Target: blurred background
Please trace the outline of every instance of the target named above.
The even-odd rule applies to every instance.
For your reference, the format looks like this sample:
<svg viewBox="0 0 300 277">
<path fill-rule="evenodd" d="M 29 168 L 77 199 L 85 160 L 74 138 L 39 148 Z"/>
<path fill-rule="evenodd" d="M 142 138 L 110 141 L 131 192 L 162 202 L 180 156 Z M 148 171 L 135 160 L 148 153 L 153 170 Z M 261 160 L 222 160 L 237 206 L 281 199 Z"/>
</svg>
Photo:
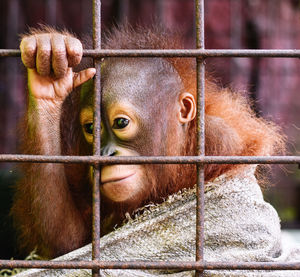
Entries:
<svg viewBox="0 0 300 277">
<path fill-rule="evenodd" d="M 281 126 L 288 139 L 288 155 L 300 155 L 300 64 L 298 59 L 278 58 L 211 58 L 206 61 L 208 70 L 220 86 L 229 86 L 255 100 L 254 108 L 258 114 L 274 121 Z M 207 0 L 205 12 L 205 47 L 213 49 L 296 49 L 300 47 L 300 0 Z M 19 35 L 28 31 L 28 27 L 37 27 L 40 23 L 70 30 L 80 37 L 91 33 L 92 21 L 92 0 L 0 0 L 0 48 L 17 49 L 20 41 Z M 195 48 L 194 0 L 102 0 L 102 27 L 107 30 L 115 24 L 128 20 L 132 25 L 141 24 L 147 25 L 154 21 L 159 21 L 171 30 L 179 30 L 183 35 L 186 48 Z M 0 153 L 18 153 L 17 124 L 24 111 L 26 102 L 25 72 L 19 58 L 0 58 Z M 282 220 L 283 228 L 300 229 L 300 170 L 295 166 L 273 166 L 270 186 L 264 191 L 265 197 L 277 210 Z M 16 245 L 9 215 L 14 185 L 21 174 L 15 168 L 16 164 L 0 163 L 0 259 L 18 258 Z"/>
</svg>

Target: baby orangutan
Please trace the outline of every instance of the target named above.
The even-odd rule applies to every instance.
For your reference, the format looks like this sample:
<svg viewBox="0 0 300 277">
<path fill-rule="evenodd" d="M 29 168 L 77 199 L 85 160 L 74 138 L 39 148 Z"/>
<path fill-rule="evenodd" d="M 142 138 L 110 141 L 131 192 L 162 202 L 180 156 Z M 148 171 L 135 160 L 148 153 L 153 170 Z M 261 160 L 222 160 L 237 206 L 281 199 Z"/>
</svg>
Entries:
<svg viewBox="0 0 300 277">
<path fill-rule="evenodd" d="M 196 155 L 196 83 L 194 59 L 178 58 L 105 58 L 102 65 L 102 104 L 101 155 L 106 156 L 159 156 Z M 28 107 L 23 126 L 22 151 L 27 154 L 54 155 L 91 155 L 93 136 L 93 84 L 94 68 L 88 68 L 77 73 L 72 68 L 80 63 L 82 55 L 82 43 L 67 32 L 59 32 L 49 28 L 39 30 L 34 30 L 23 38 L 21 44 L 22 60 L 28 71 Z M 91 187 L 92 166 L 77 164 L 23 164 L 24 176 L 17 188 L 12 213 L 20 233 L 20 241 L 27 250 L 32 250 L 37 244 L 39 253 L 46 257 L 55 257 L 77 248 L 89 242 L 91 238 Z M 227 89 L 220 88 L 210 80 L 206 80 L 206 131 L 206 155 L 271 155 L 281 147 L 282 141 L 277 129 L 273 124 L 255 116 L 244 97 Z M 158 203 L 167 197 L 183 188 L 192 187 L 196 181 L 196 170 L 194 165 L 108 165 L 101 168 L 101 212 L 102 224 L 107 233 L 115 225 L 121 223 L 126 212 L 131 213 L 139 207 L 151 202 Z M 183 48 L 179 39 L 158 28 L 147 30 L 141 28 L 135 31 L 126 26 L 115 30 L 105 40 L 103 48 L 124 49 L 158 49 Z M 239 165 L 205 165 L 205 181 L 212 180 L 223 173 L 243 170 Z"/>
</svg>

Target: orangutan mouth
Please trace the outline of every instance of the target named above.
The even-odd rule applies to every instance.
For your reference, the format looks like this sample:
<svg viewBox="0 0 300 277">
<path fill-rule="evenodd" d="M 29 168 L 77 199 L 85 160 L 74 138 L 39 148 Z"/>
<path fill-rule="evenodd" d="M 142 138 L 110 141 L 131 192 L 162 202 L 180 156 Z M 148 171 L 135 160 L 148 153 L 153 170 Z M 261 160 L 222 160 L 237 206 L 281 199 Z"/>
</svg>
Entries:
<svg viewBox="0 0 300 277">
<path fill-rule="evenodd" d="M 118 182 L 122 181 L 133 176 L 134 174 L 135 176 L 135 172 L 128 174 L 124 175 L 126 174 L 119 176 L 114 176 L 106 178 L 103 178 L 101 181 L 101 185 L 106 184 L 104 183 Z"/>
</svg>

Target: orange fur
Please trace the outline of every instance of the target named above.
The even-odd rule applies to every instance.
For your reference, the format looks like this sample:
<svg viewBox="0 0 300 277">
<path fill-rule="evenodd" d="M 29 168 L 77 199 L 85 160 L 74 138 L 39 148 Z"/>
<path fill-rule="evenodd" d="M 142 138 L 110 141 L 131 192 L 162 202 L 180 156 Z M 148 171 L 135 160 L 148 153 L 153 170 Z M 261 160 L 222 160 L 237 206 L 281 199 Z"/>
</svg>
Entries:
<svg viewBox="0 0 300 277">
<path fill-rule="evenodd" d="M 48 257 L 56 256 L 81 246 L 90 240 L 91 230 L 91 188 L 88 178 L 88 167 L 84 165 L 65 165 L 63 170 L 58 166 L 60 174 L 54 169 L 51 175 L 44 164 L 26 164 L 23 168 L 25 174 L 18 186 L 12 211 L 17 226 L 20 231 L 21 244 L 29 251 L 38 245 L 40 253 Z M 206 98 L 205 103 L 206 121 L 206 155 L 214 156 L 223 155 L 271 155 L 279 153 L 284 149 L 284 140 L 276 125 L 256 116 L 251 109 L 247 99 L 240 94 L 226 89 L 220 88 L 207 77 L 206 84 Z M 139 207 L 150 202 L 160 202 L 165 197 L 185 187 L 193 186 L 196 181 L 196 171 L 194 165 L 148 165 L 147 170 L 150 189 L 145 185 L 145 193 L 138 196 L 135 202 L 129 206 L 113 203 L 102 197 L 101 212 L 104 227 L 110 224 L 108 229 L 116 223 L 120 223 L 124 217 L 125 212 L 130 212 Z M 166 49 L 183 48 L 178 35 L 171 35 L 157 26 L 147 30 L 143 28 L 133 29 L 128 25 L 116 29 L 106 36 L 104 48 L 153 49 Z M 79 123 L 79 94 L 75 91 L 65 100 L 61 121 L 62 155 L 80 155 L 91 154 L 91 150 L 84 140 Z M 167 58 L 167 60 L 179 74 L 184 86 L 184 91 L 190 92 L 196 97 L 196 84 L 195 59 L 187 58 Z M 177 155 L 196 155 L 196 120 L 192 120 L 188 128 L 186 141 L 182 141 L 173 133 L 168 134 L 169 148 L 167 153 L 173 153 Z M 45 190 L 57 185 L 61 179 L 65 182 L 61 188 L 69 193 L 70 202 L 75 205 L 73 214 L 79 211 L 80 217 L 67 225 L 60 219 L 65 216 L 68 204 L 60 195 L 44 194 Z M 33 137 L 28 127 L 27 119 L 34 120 L 34 113 L 29 113 L 25 121 L 23 129 L 23 152 L 30 154 L 39 154 L 41 141 Z M 205 165 L 205 180 L 211 180 L 223 173 L 245 168 L 238 165 Z M 42 30 L 33 30 L 31 34 L 43 32 L 57 32 L 49 27 Z M 174 153 L 172 147 L 173 143 L 180 144 L 180 153 Z M 63 232 L 68 232 L 68 236 L 61 236 Z"/>
</svg>

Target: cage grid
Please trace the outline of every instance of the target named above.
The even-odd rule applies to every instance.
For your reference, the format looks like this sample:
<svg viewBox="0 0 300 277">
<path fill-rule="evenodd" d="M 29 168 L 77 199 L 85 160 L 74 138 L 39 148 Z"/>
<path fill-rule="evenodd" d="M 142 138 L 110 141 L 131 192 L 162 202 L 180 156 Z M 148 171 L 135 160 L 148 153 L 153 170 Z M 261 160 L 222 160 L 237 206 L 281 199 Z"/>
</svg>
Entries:
<svg viewBox="0 0 300 277">
<path fill-rule="evenodd" d="M 205 262 L 203 250 L 204 246 L 204 164 L 300 164 L 300 156 L 205 156 L 205 126 L 204 122 L 205 114 L 204 106 L 205 102 L 205 59 L 211 57 L 279 57 L 300 58 L 300 50 L 272 50 L 266 49 L 260 50 L 238 49 L 234 50 L 228 49 L 205 49 L 204 42 L 204 0 L 195 0 L 196 49 L 121 50 L 101 49 L 101 0 L 93 0 L 93 49 L 84 50 L 83 55 L 94 58 L 94 65 L 97 72 L 94 79 L 94 127 L 93 156 L 52 156 L 8 154 L 0 154 L 0 162 L 27 162 L 50 163 L 85 163 L 93 165 L 94 169 L 93 188 L 93 215 L 92 238 L 92 261 L 35 261 L 13 260 L 0 260 L 0 268 L 32 268 L 65 269 L 91 269 L 94 277 L 100 276 L 100 269 L 151 269 L 196 270 L 196 276 L 202 276 L 205 270 L 300 270 L 300 262 L 277 263 L 273 262 Z M 100 110 L 101 96 L 101 88 L 100 75 L 101 61 L 102 57 L 192 57 L 196 59 L 197 81 L 197 156 L 150 156 L 128 157 L 105 157 L 100 154 L 101 144 L 100 132 L 101 118 Z M 197 170 L 196 254 L 195 261 L 123 261 L 100 261 L 100 193 L 99 189 L 100 175 L 100 167 L 104 164 L 148 164 L 146 163 L 161 164 L 196 164 Z M 20 51 L 13 49 L 0 49 L 0 57 L 20 57 Z"/>
</svg>

